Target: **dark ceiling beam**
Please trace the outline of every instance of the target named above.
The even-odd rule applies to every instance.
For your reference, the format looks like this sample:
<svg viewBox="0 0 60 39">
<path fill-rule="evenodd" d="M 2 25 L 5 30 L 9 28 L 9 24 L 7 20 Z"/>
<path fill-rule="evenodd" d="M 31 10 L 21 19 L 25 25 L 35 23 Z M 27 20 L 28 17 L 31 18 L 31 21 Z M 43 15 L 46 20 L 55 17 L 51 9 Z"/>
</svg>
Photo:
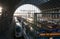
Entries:
<svg viewBox="0 0 60 39">
<path fill-rule="evenodd" d="M 21 1 L 23 0 L 0 0 L 0 4 L 5 5 L 10 7 L 14 7 L 16 5 Z"/>
<path fill-rule="evenodd" d="M 41 10 L 53 9 L 54 8 L 60 7 L 60 0 L 50 0 L 50 1 L 43 4 L 39 6 Z"/>
</svg>

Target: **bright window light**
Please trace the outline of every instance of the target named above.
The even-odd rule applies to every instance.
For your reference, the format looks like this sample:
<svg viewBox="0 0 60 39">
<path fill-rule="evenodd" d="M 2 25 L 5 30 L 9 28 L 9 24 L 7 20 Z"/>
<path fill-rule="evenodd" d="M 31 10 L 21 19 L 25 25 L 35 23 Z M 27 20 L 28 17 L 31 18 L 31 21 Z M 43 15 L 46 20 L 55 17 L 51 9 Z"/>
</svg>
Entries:
<svg viewBox="0 0 60 39">
<path fill-rule="evenodd" d="M 0 5 L 0 12 L 2 12 L 2 7 Z"/>
<path fill-rule="evenodd" d="M 25 17 L 26 16 L 27 16 L 28 13 L 34 14 L 35 13 L 41 13 L 41 11 L 37 6 L 30 4 L 24 4 L 20 6 L 16 9 L 16 10 L 14 14 L 14 16 L 18 16 L 18 14 L 22 14 L 21 15 Z M 42 15 L 43 14 L 39 15 L 42 16 Z M 23 15 L 23 14 L 24 14 L 24 15 Z"/>
<path fill-rule="evenodd" d="M 25 5 L 21 5 L 20 8 L 19 6 L 15 12 L 16 14 L 16 12 L 23 13 L 29 13 L 27 12 L 36 13 L 40 13 L 41 11 L 39 8 L 34 5 L 30 4 L 23 4 Z"/>
</svg>

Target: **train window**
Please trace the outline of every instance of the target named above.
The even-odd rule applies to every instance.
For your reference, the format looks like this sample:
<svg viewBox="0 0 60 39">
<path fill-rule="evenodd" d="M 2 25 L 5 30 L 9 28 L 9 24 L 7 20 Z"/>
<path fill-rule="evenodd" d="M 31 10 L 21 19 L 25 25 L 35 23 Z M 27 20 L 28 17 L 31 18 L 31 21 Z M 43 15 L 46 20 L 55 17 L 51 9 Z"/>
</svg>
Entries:
<svg viewBox="0 0 60 39">
<path fill-rule="evenodd" d="M 2 13 L 2 9 L 3 9 L 0 5 L 0 16 Z"/>
<path fill-rule="evenodd" d="M 21 30 L 19 26 L 16 26 L 16 32 L 21 32 Z"/>
</svg>

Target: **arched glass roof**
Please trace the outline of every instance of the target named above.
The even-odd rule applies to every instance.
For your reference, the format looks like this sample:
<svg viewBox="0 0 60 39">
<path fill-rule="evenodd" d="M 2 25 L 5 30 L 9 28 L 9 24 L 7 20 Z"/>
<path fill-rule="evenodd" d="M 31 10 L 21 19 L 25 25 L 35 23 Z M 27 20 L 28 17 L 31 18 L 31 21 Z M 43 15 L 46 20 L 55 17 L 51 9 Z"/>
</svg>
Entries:
<svg viewBox="0 0 60 39">
<path fill-rule="evenodd" d="M 27 12 L 34 13 L 40 13 L 41 11 L 39 8 L 34 5 L 30 4 L 26 4 L 22 5 L 16 9 L 15 13 L 29 13 Z"/>
</svg>

